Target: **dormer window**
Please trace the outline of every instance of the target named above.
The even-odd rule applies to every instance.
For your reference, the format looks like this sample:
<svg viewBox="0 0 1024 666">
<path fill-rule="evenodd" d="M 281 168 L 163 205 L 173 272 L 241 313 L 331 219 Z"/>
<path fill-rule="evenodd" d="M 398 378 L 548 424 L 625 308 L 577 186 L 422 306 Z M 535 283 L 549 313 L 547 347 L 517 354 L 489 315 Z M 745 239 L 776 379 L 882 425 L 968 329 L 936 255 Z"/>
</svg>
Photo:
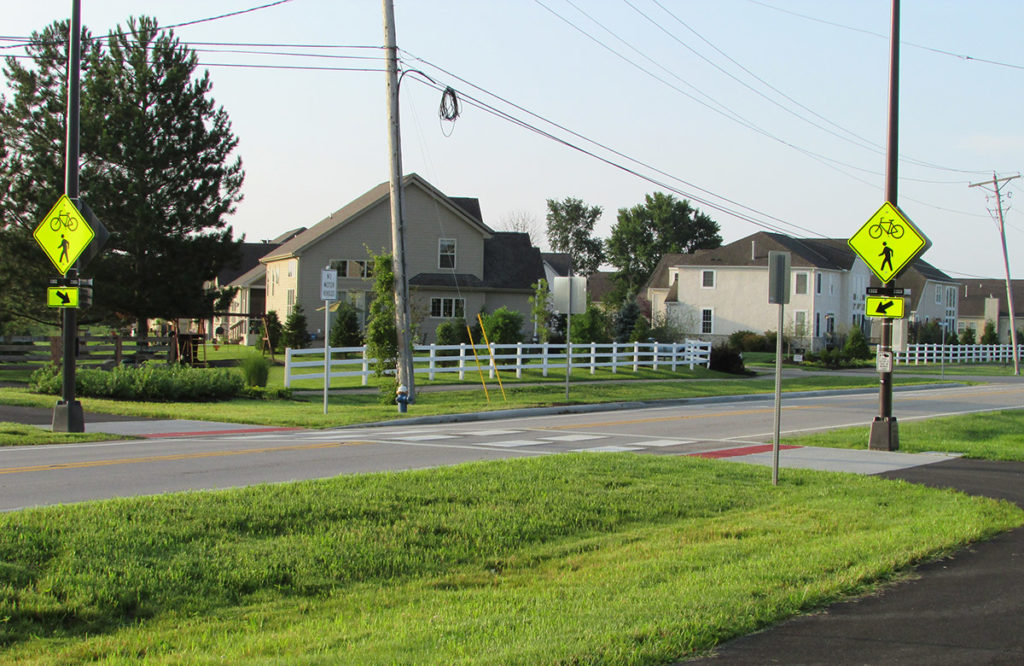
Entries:
<svg viewBox="0 0 1024 666">
<path fill-rule="evenodd" d="M 439 269 L 456 269 L 456 239 L 439 239 L 438 264 Z"/>
</svg>

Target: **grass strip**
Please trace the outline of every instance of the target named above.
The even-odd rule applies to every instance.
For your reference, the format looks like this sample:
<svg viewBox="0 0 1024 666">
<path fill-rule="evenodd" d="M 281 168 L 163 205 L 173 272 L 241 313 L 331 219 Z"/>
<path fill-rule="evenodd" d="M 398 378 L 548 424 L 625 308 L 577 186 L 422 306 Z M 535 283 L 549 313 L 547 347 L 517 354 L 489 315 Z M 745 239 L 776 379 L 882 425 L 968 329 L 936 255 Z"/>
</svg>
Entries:
<svg viewBox="0 0 1024 666">
<path fill-rule="evenodd" d="M 692 458 L 622 454 L 574 454 L 213 492 L 126 499 L 22 511 L 0 516 L 0 626 L 8 663 L 148 662 L 385 663 L 661 663 L 705 651 L 719 642 L 902 576 L 909 567 L 1023 523 L 1024 512 L 1007 503 L 868 477 L 793 470 L 774 488 L 760 467 Z"/>
<path fill-rule="evenodd" d="M 296 400 L 268 400 L 236 399 L 214 403 L 158 403 L 79 398 L 86 413 L 104 413 L 159 418 L 188 419 L 277 426 L 330 427 L 400 419 L 394 406 L 382 405 L 377 393 L 334 393 L 329 396 L 328 414 L 324 415 L 321 395 L 297 396 Z M 644 401 L 772 393 L 775 380 L 766 378 L 703 381 L 604 381 L 571 387 L 569 404 L 591 404 L 613 402 Z M 461 390 L 421 391 L 406 416 L 425 416 L 559 405 L 566 404 L 563 385 L 520 385 L 508 384 L 505 391 L 508 401 L 502 400 L 498 391 L 491 391 L 490 402 L 480 387 Z M 826 390 L 876 387 L 878 378 L 870 376 L 846 375 L 812 375 L 784 380 L 784 391 Z M 18 388 L 0 388 L 0 404 L 43 407 L 52 407 L 53 398 Z M 929 383 L 934 380 L 909 378 L 895 381 L 900 386 Z"/>
<path fill-rule="evenodd" d="M 54 432 L 33 426 L 16 423 L 0 421 L 0 447 L 9 446 L 17 446 L 72 443 L 109 440 L 112 436 L 100 433 L 68 433 Z"/>
<path fill-rule="evenodd" d="M 899 421 L 899 443 L 900 451 L 909 453 L 938 452 L 958 453 L 969 458 L 1010 461 L 1024 461 L 1024 439 L 1020 434 L 1024 429 L 1024 409 L 1019 409 L 933 418 L 920 421 Z M 834 448 L 867 449 L 871 426 L 859 426 L 785 438 L 785 443 L 806 446 L 818 446 Z"/>
</svg>

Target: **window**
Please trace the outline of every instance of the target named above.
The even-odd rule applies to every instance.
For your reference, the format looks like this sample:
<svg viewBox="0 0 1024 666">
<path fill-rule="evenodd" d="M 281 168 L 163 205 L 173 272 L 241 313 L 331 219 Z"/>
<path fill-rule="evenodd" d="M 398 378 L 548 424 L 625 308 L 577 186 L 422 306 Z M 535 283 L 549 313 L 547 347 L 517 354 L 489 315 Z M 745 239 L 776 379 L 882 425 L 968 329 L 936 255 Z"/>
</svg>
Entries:
<svg viewBox="0 0 1024 666">
<path fill-rule="evenodd" d="M 807 335 L 807 311 L 794 311 L 794 335 L 797 337 L 803 337 Z"/>
<path fill-rule="evenodd" d="M 815 312 L 814 335 L 814 337 L 818 337 L 821 335 L 820 330 L 820 312 Z"/>
<path fill-rule="evenodd" d="M 704 334 L 709 334 L 713 333 L 713 309 L 709 308 L 704 308 L 701 312 L 701 332 Z"/>
<path fill-rule="evenodd" d="M 935 285 L 935 304 L 942 304 L 942 285 Z"/>
<path fill-rule="evenodd" d="M 435 297 L 431 299 L 431 317 L 436 318 L 440 318 L 465 317 L 465 301 L 461 298 L 449 298 Z"/>
<path fill-rule="evenodd" d="M 714 288 L 716 280 L 716 275 L 714 270 L 706 270 L 702 272 L 702 288 Z"/>
<path fill-rule="evenodd" d="M 452 269 L 456 268 L 456 239 L 439 239 L 438 262 L 438 268 L 443 269 Z"/>
<path fill-rule="evenodd" d="M 835 333 L 835 316 L 832 312 L 825 315 L 826 329 L 826 334 L 830 335 Z"/>
<path fill-rule="evenodd" d="M 296 261 L 289 261 L 287 264 L 287 277 L 291 278 L 294 277 Z"/>
<path fill-rule="evenodd" d="M 797 272 L 795 275 L 795 283 L 794 290 L 796 295 L 806 295 L 808 292 L 808 274 L 805 272 Z"/>
<path fill-rule="evenodd" d="M 287 302 L 287 315 L 291 315 L 293 311 L 295 303 L 295 289 L 288 289 L 286 294 Z"/>
<path fill-rule="evenodd" d="M 342 260 L 334 260 L 329 263 L 331 267 L 337 270 L 339 278 L 369 278 L 373 276 L 373 260 Z"/>
<path fill-rule="evenodd" d="M 815 284 L 816 282 L 815 291 L 816 294 L 822 294 L 822 273 L 816 273 L 815 276 Z"/>
</svg>

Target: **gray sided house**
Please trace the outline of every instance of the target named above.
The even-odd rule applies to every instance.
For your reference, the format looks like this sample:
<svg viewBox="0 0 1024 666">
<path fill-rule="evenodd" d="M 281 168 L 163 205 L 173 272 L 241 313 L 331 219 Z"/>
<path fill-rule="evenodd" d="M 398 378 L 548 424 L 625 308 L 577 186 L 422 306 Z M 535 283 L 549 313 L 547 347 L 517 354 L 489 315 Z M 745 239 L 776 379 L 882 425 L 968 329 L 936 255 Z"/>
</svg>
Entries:
<svg viewBox="0 0 1024 666">
<path fill-rule="evenodd" d="M 1010 321 L 1005 279 L 972 279 L 963 281 L 960 291 L 959 318 L 957 324 L 959 334 L 969 327 L 973 328 L 978 340 L 984 331 L 986 322 L 996 323 L 1000 344 L 1010 344 Z M 1019 332 L 1024 328 L 1024 280 L 1011 280 L 1014 305 L 1014 325 Z M 1018 345 L 1022 338 L 1018 335 Z"/>
<path fill-rule="evenodd" d="M 479 312 L 491 312 L 503 306 L 524 314 L 524 327 L 529 321 L 531 284 L 545 276 L 540 251 L 532 246 L 526 233 L 496 232 L 483 222 L 478 199 L 447 196 L 415 173 L 403 178 L 406 267 L 410 286 L 411 313 L 417 341 L 433 342 L 438 324 L 461 315 L 471 322 Z M 356 307 L 361 327 L 365 324 L 373 289 L 373 255 L 392 253 L 389 184 L 383 182 L 261 259 L 265 269 L 266 309 L 276 311 L 283 322 L 298 301 L 303 305 L 311 333 L 323 327 L 323 318 L 315 309 L 324 306 L 320 298 L 321 270 L 328 265 L 338 271 L 338 293 Z"/>
<path fill-rule="evenodd" d="M 791 253 L 791 302 L 785 307 L 784 333 L 793 343 L 793 347 L 816 351 L 839 343 L 847 332 L 855 326 L 868 333 L 870 325 L 865 316 L 865 295 L 871 279 L 871 271 L 851 250 L 844 239 L 799 239 L 776 233 L 760 232 L 715 249 L 700 250 L 692 254 L 664 255 L 644 289 L 655 318 L 666 317 L 690 334 L 712 341 L 720 341 L 737 331 L 748 330 L 761 333 L 778 329 L 778 306 L 768 303 L 768 252 L 782 251 Z M 935 268 L 918 259 L 896 283 L 912 281 L 917 293 L 932 289 L 935 283 L 955 287 L 956 283 Z"/>
</svg>

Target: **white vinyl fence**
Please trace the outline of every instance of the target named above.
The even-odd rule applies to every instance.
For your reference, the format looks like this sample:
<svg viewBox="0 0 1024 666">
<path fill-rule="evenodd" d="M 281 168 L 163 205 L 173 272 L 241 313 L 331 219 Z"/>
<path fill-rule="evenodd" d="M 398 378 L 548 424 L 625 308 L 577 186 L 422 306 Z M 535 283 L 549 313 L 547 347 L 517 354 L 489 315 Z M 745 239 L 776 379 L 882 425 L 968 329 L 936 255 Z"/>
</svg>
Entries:
<svg viewBox="0 0 1024 666">
<path fill-rule="evenodd" d="M 1012 345 L 1007 344 L 999 345 L 952 345 L 930 344 L 909 344 L 905 350 L 896 352 L 897 363 L 915 365 L 933 363 L 1013 363 Z M 1018 359 L 1024 355 L 1024 345 L 1018 345 Z"/>
<path fill-rule="evenodd" d="M 494 377 L 495 372 L 513 372 L 520 379 L 524 369 L 540 370 L 545 378 L 550 371 L 566 368 L 566 345 L 545 343 L 518 343 L 483 345 L 472 346 L 467 344 L 453 345 L 418 345 L 414 347 L 414 373 L 432 380 L 445 373 L 456 373 L 461 381 L 468 372 L 476 374 L 478 367 Z M 592 375 L 599 368 L 608 368 L 614 373 L 621 371 L 636 372 L 641 368 L 677 370 L 681 365 L 692 369 L 697 366 L 709 367 L 712 343 L 694 340 L 680 343 L 575 343 L 571 345 L 571 362 L 574 369 L 588 369 Z M 330 378 L 360 377 L 363 385 L 367 385 L 375 359 L 367 358 L 365 347 L 333 347 L 329 349 L 328 372 Z M 325 379 L 324 348 L 298 349 L 287 348 L 285 356 L 284 386 L 289 387 L 294 380 Z"/>
</svg>

